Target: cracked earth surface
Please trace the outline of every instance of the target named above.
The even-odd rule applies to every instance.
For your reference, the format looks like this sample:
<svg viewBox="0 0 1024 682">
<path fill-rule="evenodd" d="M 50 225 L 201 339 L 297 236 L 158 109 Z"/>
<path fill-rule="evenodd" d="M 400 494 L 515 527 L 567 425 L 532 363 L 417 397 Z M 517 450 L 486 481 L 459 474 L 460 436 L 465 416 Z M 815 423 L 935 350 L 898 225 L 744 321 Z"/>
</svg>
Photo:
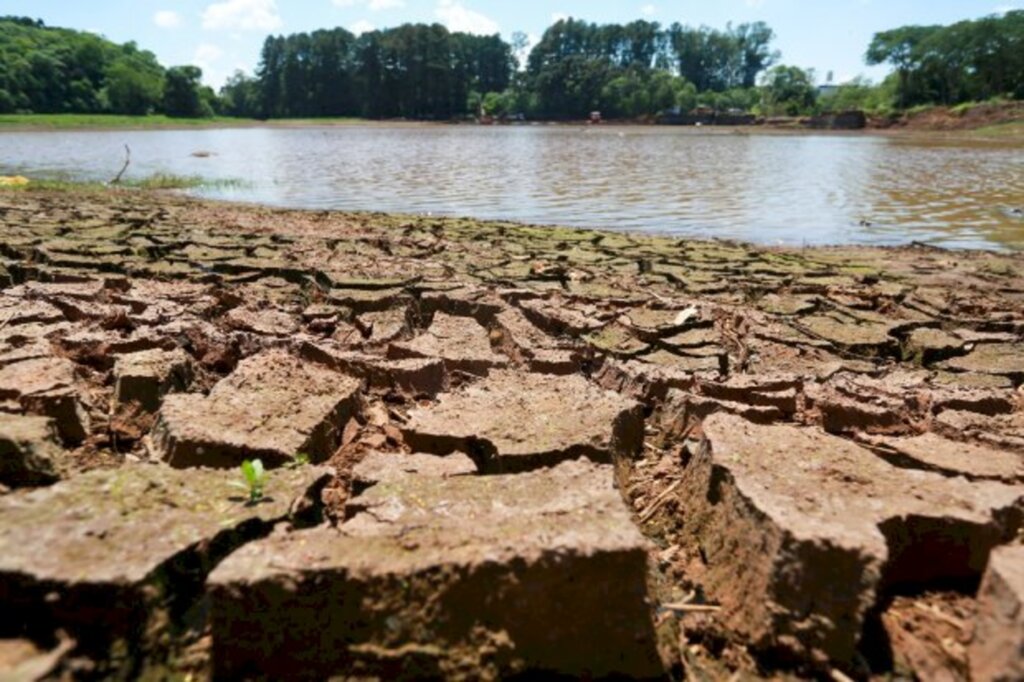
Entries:
<svg viewBox="0 0 1024 682">
<path fill-rule="evenodd" d="M 1024 676 L 1024 260 L 1020 256 L 916 247 L 784 249 L 443 218 L 278 210 L 132 192 L 0 194 L 0 672 L 31 680 L 186 675 L 223 679 L 494 678 L 524 674 L 685 679 L 817 677 L 1009 680 Z M 235 486 L 241 461 L 257 457 L 269 468 L 265 499 L 254 505 Z"/>
</svg>

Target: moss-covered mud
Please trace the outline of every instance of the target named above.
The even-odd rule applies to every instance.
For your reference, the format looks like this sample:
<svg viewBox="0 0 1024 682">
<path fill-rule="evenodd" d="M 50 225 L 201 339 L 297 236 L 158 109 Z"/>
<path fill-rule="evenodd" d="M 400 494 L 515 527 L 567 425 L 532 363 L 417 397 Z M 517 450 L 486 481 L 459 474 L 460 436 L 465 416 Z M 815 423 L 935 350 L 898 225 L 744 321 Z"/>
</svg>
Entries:
<svg viewBox="0 0 1024 682">
<path fill-rule="evenodd" d="M 990 571 L 989 556 L 1017 556 L 1024 511 L 1024 256 L 918 247 L 789 249 L 433 217 L 278 210 L 136 191 L 44 192 L 28 189 L 0 194 L 0 421 L 0 669 L 24 679 L 128 677 L 497 677 L 536 673 L 681 679 L 904 676 L 987 679 L 1020 671 L 1021 620 L 996 603 L 1024 603 L 1024 590 L 1006 561 Z M 262 507 L 229 486 L 238 462 L 251 456 L 274 467 Z M 1004 643 L 995 657 L 974 631 Z"/>
</svg>

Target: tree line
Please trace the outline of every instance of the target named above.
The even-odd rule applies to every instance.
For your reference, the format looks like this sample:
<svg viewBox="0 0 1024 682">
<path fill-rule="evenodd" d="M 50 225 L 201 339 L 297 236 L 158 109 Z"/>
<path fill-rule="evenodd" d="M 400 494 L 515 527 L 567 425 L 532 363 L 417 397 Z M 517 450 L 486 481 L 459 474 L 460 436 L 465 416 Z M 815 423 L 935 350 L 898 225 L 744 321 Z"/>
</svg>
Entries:
<svg viewBox="0 0 1024 682">
<path fill-rule="evenodd" d="M 888 84 L 900 109 L 923 104 L 955 104 L 1001 97 L 1024 99 L 1024 10 L 1007 11 L 1003 15 L 963 21 L 947 26 L 906 26 L 876 34 L 870 44 L 865 58 L 869 64 L 889 64 L 895 69 Z"/>
<path fill-rule="evenodd" d="M 218 107 L 218 97 L 211 88 L 201 85 L 201 70 L 194 66 L 163 67 L 152 52 L 140 50 L 134 42 L 119 45 L 91 33 L 46 26 L 42 21 L 18 17 L 0 17 L 0 113 L 110 113 L 140 115 L 157 112 L 178 116 L 196 117 L 213 115 Z"/>
<path fill-rule="evenodd" d="M 813 72 L 780 63 L 773 30 L 761 21 L 717 29 L 643 21 L 601 25 L 570 18 L 554 22 L 528 52 L 525 34 L 514 33 L 511 40 L 453 32 L 439 24 L 412 24 L 356 35 L 342 28 L 266 37 L 255 74 L 235 73 L 217 93 L 201 84 L 202 72 L 195 66 L 162 67 L 153 54 L 132 43 L 119 45 L 90 33 L 45 26 L 41 21 L 12 17 L 0 18 L 0 112 L 163 114 L 179 116 L 227 115 L 260 118 L 347 116 L 374 118 L 448 119 L 471 115 L 508 116 L 551 119 L 580 119 L 596 109 L 611 118 L 645 118 L 669 111 L 689 111 L 700 108 L 792 115 L 856 108 L 878 111 L 933 103 L 952 104 L 995 97 L 1024 98 L 1024 10 L 944 26 L 906 26 L 874 35 L 866 54 L 868 64 L 889 63 L 895 71 L 878 86 L 859 79 L 819 97 Z"/>
<path fill-rule="evenodd" d="M 667 109 L 705 106 L 748 109 L 761 99 L 755 87 L 758 76 L 779 59 L 771 46 L 775 33 L 763 22 L 719 29 L 686 27 L 676 23 L 664 29 L 656 21 L 600 25 L 570 18 L 553 23 L 526 57 L 526 36 L 517 32 L 508 43 L 496 35 L 486 37 L 450 32 L 442 25 L 411 24 L 355 36 L 342 28 L 266 38 L 255 76 L 236 73 L 221 91 L 226 110 L 234 115 L 263 117 L 322 116 L 406 117 L 436 119 L 469 114 L 518 115 L 556 119 L 578 118 L 598 109 L 613 117 L 636 117 L 656 114 Z"/>
<path fill-rule="evenodd" d="M 446 119 L 466 113 L 471 92 L 500 92 L 508 88 L 514 64 L 510 45 L 497 36 L 482 36 L 449 32 L 443 25 L 410 25 L 366 33 L 358 37 L 342 28 L 266 38 L 255 79 L 237 73 L 220 92 L 230 114 L 266 118 L 289 117 L 349 116 L 384 118 Z"/>
</svg>

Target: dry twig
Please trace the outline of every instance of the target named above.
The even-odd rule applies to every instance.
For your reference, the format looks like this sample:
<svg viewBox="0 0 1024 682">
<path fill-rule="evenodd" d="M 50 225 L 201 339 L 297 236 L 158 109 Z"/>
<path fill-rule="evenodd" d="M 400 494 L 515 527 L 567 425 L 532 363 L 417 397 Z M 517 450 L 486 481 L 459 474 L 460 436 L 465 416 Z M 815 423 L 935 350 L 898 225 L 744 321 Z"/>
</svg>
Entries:
<svg viewBox="0 0 1024 682">
<path fill-rule="evenodd" d="M 110 184 L 119 184 L 123 175 L 127 169 L 130 163 L 130 148 L 128 144 L 124 144 L 126 153 L 124 164 L 121 169 L 117 174 L 111 181 Z"/>
</svg>

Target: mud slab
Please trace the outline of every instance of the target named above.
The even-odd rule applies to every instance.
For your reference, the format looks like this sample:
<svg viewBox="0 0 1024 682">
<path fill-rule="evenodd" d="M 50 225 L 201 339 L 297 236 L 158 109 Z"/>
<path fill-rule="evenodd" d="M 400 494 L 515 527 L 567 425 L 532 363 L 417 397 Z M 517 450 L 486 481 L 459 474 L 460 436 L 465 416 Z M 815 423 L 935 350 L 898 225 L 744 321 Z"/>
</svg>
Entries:
<svg viewBox="0 0 1024 682">
<path fill-rule="evenodd" d="M 483 471 L 510 472 L 527 470 L 585 456 L 595 461 L 622 463 L 638 454 L 643 439 L 643 413 L 639 403 L 600 389 L 580 377 L 545 375 L 506 370 L 491 372 L 488 377 L 459 391 L 441 395 L 435 405 L 413 409 L 403 432 L 406 442 L 419 451 L 440 454 L 460 450 L 474 455 Z"/>
<path fill-rule="evenodd" d="M 204 466 L 231 467 L 239 465 L 244 459 L 260 457 L 267 466 L 283 465 L 302 453 L 318 462 L 329 456 L 340 441 L 342 428 L 355 409 L 361 382 L 351 377 L 306 363 L 284 352 L 272 351 L 243 360 L 232 374 L 218 383 L 207 397 L 190 394 L 174 394 L 166 397 L 153 433 L 154 448 L 165 461 L 176 467 Z"/>
<path fill-rule="evenodd" d="M 452 453 L 446 456 L 441 456 L 418 453 L 409 454 L 397 453 L 370 452 L 352 469 L 352 480 L 353 492 L 357 493 L 379 483 L 388 482 L 413 474 L 440 478 L 478 474 L 478 469 L 473 460 L 463 453 Z"/>
<path fill-rule="evenodd" d="M 473 374 L 485 374 L 492 368 L 508 365 L 508 358 L 492 350 L 487 330 L 471 317 L 457 317 L 438 311 L 429 328 L 422 334 L 407 342 L 393 343 L 389 349 L 389 356 L 393 358 L 440 358 L 449 372 L 457 370 Z"/>
<path fill-rule="evenodd" d="M 413 677 L 485 677 L 545 673 L 602 677 L 614 673 L 641 678 L 659 676 L 660 669 L 646 597 L 647 547 L 612 484 L 612 468 L 580 461 L 516 476 L 452 477 L 405 475 L 379 483 L 349 503 L 351 518 L 337 529 L 326 527 L 274 536 L 247 546 L 220 565 L 210 578 L 214 675 L 225 678 L 256 676 L 320 679 L 341 672 Z"/>
<path fill-rule="evenodd" d="M 971 679 L 980 682 L 1006 682 L 1024 679 L 1024 544 L 998 548 L 993 552 L 979 591 L 977 616 L 969 655 Z"/>
<path fill-rule="evenodd" d="M 159 612 L 189 607 L 201 589 L 204 575 L 225 555 L 239 545 L 269 532 L 275 523 L 289 518 L 293 512 L 315 504 L 317 495 L 331 473 L 327 468 L 310 466 L 270 473 L 265 499 L 253 505 L 231 483 L 240 479 L 237 473 L 202 469 L 178 470 L 162 465 L 139 464 L 112 471 L 94 471 L 47 488 L 0 497 L 0 613 L 0 628 L 4 635 L 48 635 L 59 627 L 80 639 L 110 640 L 123 637 L 133 647 L 149 635 L 147 622 L 160 620 Z"/>
<path fill-rule="evenodd" d="M 866 615 L 885 592 L 907 586 L 971 580 L 982 573 L 992 548 L 1013 538 L 1020 529 L 1024 504 L 1024 488 L 994 483 L 973 483 L 928 472 L 897 468 L 847 440 L 792 426 L 758 426 L 733 415 L 716 414 L 703 421 L 704 445 L 687 466 L 679 497 L 685 528 L 708 565 L 702 584 L 723 607 L 722 617 L 734 631 L 743 633 L 757 647 L 847 663 L 854 656 Z"/>
<path fill-rule="evenodd" d="M 13 487 L 39 485 L 53 482 L 58 479 L 65 455 L 57 440 L 56 433 L 53 423 L 49 418 L 36 416 L 10 415 L 0 413 L 0 483 Z"/>
</svg>

